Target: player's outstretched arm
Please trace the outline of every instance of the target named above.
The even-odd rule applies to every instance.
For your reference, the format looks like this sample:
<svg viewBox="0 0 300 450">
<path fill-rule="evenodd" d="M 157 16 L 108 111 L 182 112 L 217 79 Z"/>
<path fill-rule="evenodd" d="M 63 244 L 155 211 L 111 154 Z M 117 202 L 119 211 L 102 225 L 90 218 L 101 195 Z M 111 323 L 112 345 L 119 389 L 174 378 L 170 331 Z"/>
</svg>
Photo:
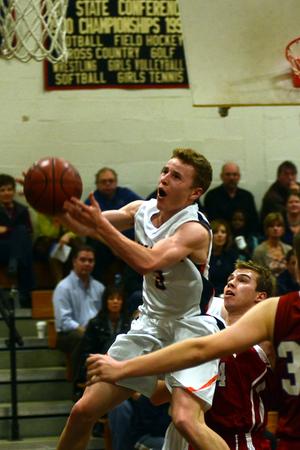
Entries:
<svg viewBox="0 0 300 450">
<path fill-rule="evenodd" d="M 105 242 L 112 250 L 117 255 L 138 272 L 144 274 L 156 270 L 160 270 L 173 264 L 178 262 L 186 257 L 197 253 L 198 263 L 202 263 L 206 259 L 209 236 L 207 230 L 196 222 L 190 222 L 182 225 L 172 236 L 162 240 L 157 243 L 151 248 L 147 248 L 129 239 L 121 233 L 115 226 L 117 222 L 118 228 L 124 229 L 123 225 L 128 225 L 133 226 L 135 213 L 142 201 L 134 202 L 117 211 L 106 211 L 102 213 L 96 200 L 91 196 L 91 205 L 86 205 L 77 199 L 64 203 L 67 211 L 64 215 L 65 225 L 69 228 L 76 232 Z"/>
<path fill-rule="evenodd" d="M 99 229 L 101 229 L 101 223 L 107 221 L 111 223 L 115 228 L 121 231 L 131 228 L 134 224 L 134 214 L 143 201 L 139 200 L 133 202 L 118 210 L 111 210 L 102 212 L 100 207 L 93 194 L 89 194 L 90 201 L 90 205 L 87 205 L 75 197 L 64 203 L 64 213 L 59 216 L 59 221 L 68 228 L 77 234 L 84 236 L 89 236 L 95 239 L 105 241 L 104 236 L 100 236 Z"/>
<path fill-rule="evenodd" d="M 272 340 L 274 323 L 278 300 L 278 296 L 277 298 L 268 299 L 252 308 L 240 319 L 235 324 L 220 332 L 215 334 L 199 338 L 189 339 L 169 346 L 161 350 L 156 351 L 150 354 L 142 356 L 125 361 L 116 361 L 107 356 L 101 355 L 93 355 L 87 362 L 87 366 L 88 378 L 93 382 L 102 381 L 114 382 L 120 379 L 129 377 L 151 375 L 165 373 L 194 366 L 229 354 L 242 351 L 265 340 Z"/>
</svg>

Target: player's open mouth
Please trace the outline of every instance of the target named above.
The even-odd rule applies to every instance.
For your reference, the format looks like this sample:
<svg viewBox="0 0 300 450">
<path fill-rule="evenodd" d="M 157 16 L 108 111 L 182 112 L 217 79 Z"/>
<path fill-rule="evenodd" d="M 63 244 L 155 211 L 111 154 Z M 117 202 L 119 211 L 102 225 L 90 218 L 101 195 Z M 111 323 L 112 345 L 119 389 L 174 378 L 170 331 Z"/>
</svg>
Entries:
<svg viewBox="0 0 300 450">
<path fill-rule="evenodd" d="M 165 197 L 167 195 L 165 191 L 161 188 L 158 188 L 158 196 L 161 197 Z"/>
<path fill-rule="evenodd" d="M 226 290 L 225 293 L 226 296 L 234 296 L 234 293 L 230 290 Z"/>
</svg>

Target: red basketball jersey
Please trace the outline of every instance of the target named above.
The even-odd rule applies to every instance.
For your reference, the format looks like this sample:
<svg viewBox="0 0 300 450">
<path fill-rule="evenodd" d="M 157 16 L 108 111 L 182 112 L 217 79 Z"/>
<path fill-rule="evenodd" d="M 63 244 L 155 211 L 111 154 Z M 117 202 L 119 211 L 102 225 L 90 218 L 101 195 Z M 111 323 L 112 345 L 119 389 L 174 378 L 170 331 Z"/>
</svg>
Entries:
<svg viewBox="0 0 300 450">
<path fill-rule="evenodd" d="M 292 292 L 281 297 L 278 304 L 275 321 L 274 332 L 274 345 L 277 356 L 277 360 L 275 374 L 281 384 L 279 391 L 279 418 L 277 430 L 277 435 L 280 439 L 279 449 L 300 449 L 300 292 Z"/>
<path fill-rule="evenodd" d="M 220 360 L 220 368 L 218 381 L 212 407 L 205 415 L 207 424 L 210 427 L 223 437 L 231 449 L 236 449 L 243 450 L 256 448 L 260 450 L 270 448 L 267 440 L 262 436 L 267 422 L 267 413 L 271 390 L 273 375 L 272 371 L 265 354 L 261 348 L 256 346 L 242 353 L 231 355 Z"/>
</svg>

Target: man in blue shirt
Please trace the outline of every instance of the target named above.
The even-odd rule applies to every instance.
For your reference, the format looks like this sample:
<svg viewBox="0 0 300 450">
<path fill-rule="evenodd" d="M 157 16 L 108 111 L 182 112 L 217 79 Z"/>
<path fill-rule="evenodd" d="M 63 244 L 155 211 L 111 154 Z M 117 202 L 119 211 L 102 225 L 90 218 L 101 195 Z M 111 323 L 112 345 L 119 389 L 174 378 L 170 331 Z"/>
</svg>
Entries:
<svg viewBox="0 0 300 450">
<path fill-rule="evenodd" d="M 77 356 L 79 344 L 84 333 L 86 326 L 90 319 L 94 317 L 102 307 L 102 296 L 104 289 L 103 284 L 93 279 L 91 276 L 95 263 L 95 253 L 92 247 L 86 246 L 82 246 L 75 250 L 74 256 L 72 261 L 73 265 L 73 269 L 69 275 L 58 283 L 53 294 L 53 300 L 55 320 L 55 326 L 57 333 L 57 347 L 64 352 L 72 354 L 72 364 L 73 374 L 77 367 Z"/>
<path fill-rule="evenodd" d="M 116 171 L 108 167 L 104 167 L 99 169 L 95 176 L 96 189 L 93 194 L 96 200 L 99 204 L 102 211 L 113 210 L 117 210 L 133 201 L 143 199 L 140 196 L 128 188 L 118 186 L 118 177 Z M 93 273 L 96 278 L 107 284 L 111 283 L 110 276 L 110 269 L 115 266 L 113 270 L 116 272 L 123 271 L 123 264 L 112 252 L 107 246 L 100 242 L 87 237 L 87 243 L 95 249 L 96 257 L 96 263 Z M 127 237 L 134 240 L 134 230 L 132 229 L 125 232 L 124 233 Z M 86 199 L 85 203 L 89 205 L 91 200 Z"/>
</svg>

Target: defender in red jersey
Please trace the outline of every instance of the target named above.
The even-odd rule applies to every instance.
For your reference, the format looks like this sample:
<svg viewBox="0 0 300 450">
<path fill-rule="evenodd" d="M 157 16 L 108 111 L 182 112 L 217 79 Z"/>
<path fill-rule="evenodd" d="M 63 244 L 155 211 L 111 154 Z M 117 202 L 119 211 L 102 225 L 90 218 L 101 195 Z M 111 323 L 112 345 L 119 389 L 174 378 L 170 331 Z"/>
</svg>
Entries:
<svg viewBox="0 0 300 450">
<path fill-rule="evenodd" d="M 219 364 L 219 375 L 212 406 L 205 414 L 205 423 L 225 440 L 231 450 L 270 450 L 270 442 L 265 436 L 268 413 L 274 382 L 273 372 L 271 368 L 271 360 L 274 364 L 274 355 L 270 352 L 271 346 L 266 343 L 262 343 L 243 352 L 223 357 Z M 224 300 L 215 298 L 208 312 L 222 317 L 228 326 L 232 325 L 248 310 L 274 293 L 275 282 L 274 278 L 269 270 L 251 262 L 238 261 L 234 271 L 228 278 L 227 284 L 224 289 Z M 163 450 L 194 450 L 178 434 L 172 423 L 167 431 Z"/>
<path fill-rule="evenodd" d="M 278 361 L 276 370 L 281 380 L 281 388 L 282 394 L 278 428 L 279 443 L 278 450 L 295 450 L 300 448 L 300 297 L 299 292 L 289 294 L 265 300 L 252 308 L 232 326 L 216 334 L 200 338 L 191 339 L 175 344 L 148 355 L 121 362 L 113 360 L 107 357 L 103 357 L 94 364 L 94 357 L 90 356 L 88 372 L 90 378 L 95 377 L 112 382 L 123 377 L 148 375 L 167 372 L 193 366 L 217 357 L 243 351 L 253 345 L 266 340 L 273 340 Z M 300 233 L 294 237 L 294 247 L 297 258 L 297 272 L 300 279 Z"/>
</svg>

